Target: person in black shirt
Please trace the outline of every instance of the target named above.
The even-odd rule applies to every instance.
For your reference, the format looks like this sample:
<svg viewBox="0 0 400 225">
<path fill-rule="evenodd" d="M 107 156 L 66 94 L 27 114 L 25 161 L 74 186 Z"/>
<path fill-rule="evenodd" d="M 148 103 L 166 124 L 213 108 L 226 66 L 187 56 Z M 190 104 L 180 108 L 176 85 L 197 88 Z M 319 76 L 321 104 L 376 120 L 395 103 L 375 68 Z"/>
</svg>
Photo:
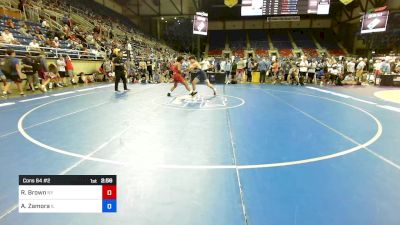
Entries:
<svg viewBox="0 0 400 225">
<path fill-rule="evenodd" d="M 126 91 L 128 90 L 127 85 L 127 80 L 125 75 L 126 69 L 125 64 L 122 58 L 122 53 L 123 52 L 119 51 L 113 61 L 113 65 L 115 74 L 115 91 L 118 92 L 119 92 L 118 87 L 120 79 L 122 79 L 124 87 L 124 91 Z"/>
<path fill-rule="evenodd" d="M 26 57 L 22 59 L 22 69 L 25 74 L 26 74 L 28 83 L 32 91 L 35 91 L 35 88 L 37 88 L 39 82 L 39 78 L 37 72 L 37 67 L 35 61 L 34 57 L 33 59 L 30 52 L 27 52 Z"/>
</svg>

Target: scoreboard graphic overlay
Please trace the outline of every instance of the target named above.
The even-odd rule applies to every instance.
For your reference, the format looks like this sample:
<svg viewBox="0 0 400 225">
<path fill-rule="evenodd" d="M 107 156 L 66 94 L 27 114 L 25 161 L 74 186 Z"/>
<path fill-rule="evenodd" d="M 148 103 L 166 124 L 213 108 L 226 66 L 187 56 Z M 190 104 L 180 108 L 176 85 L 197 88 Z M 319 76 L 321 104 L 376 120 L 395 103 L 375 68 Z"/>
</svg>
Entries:
<svg viewBox="0 0 400 225">
<path fill-rule="evenodd" d="M 117 179 L 116 175 L 19 175 L 19 212 L 22 213 L 113 213 L 117 212 Z"/>
</svg>

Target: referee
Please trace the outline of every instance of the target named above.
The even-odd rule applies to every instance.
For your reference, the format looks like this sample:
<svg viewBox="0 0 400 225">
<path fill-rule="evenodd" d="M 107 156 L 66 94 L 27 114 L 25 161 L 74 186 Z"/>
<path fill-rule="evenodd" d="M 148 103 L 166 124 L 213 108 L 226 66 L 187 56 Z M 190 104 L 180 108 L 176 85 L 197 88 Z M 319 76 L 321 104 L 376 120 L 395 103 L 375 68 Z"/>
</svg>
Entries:
<svg viewBox="0 0 400 225">
<path fill-rule="evenodd" d="M 113 61 L 113 65 L 115 74 L 115 92 L 119 92 L 118 87 L 120 79 L 122 79 L 124 87 L 124 91 L 128 91 L 127 84 L 127 80 L 125 75 L 126 67 L 124 61 L 123 63 L 122 55 L 122 51 L 118 51 L 117 53 L 116 51 L 116 56 Z"/>
</svg>

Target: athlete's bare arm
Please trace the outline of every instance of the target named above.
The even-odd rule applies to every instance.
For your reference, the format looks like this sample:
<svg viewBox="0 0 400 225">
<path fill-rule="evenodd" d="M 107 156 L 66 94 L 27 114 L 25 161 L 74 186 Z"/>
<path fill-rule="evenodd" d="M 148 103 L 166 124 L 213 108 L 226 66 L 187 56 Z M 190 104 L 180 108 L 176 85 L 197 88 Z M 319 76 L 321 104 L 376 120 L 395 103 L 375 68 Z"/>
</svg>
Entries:
<svg viewBox="0 0 400 225">
<path fill-rule="evenodd" d="M 201 67 L 199 63 L 200 62 L 195 62 L 193 63 L 189 66 L 188 71 L 190 72 L 196 69 L 200 69 Z"/>
</svg>

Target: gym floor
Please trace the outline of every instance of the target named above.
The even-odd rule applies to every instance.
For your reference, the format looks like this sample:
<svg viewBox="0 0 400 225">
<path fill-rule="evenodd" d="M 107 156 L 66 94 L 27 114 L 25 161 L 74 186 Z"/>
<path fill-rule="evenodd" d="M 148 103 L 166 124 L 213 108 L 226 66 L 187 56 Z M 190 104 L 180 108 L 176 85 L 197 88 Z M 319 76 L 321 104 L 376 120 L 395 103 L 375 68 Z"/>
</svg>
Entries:
<svg viewBox="0 0 400 225">
<path fill-rule="evenodd" d="M 339 87 L 260 85 L 217 85 L 218 96 L 214 97 L 211 90 L 201 84 L 197 98 L 189 97 L 181 85 L 169 99 L 166 94 L 172 84 L 146 85 L 134 84 L 127 93 L 114 93 L 112 85 L 100 85 L 61 92 L 0 101 L 0 225 L 41 225 L 45 224 L 70 225 L 105 224 L 166 225 L 332 225 L 400 225 L 400 103 L 376 93 L 386 91 L 398 93 L 398 89 L 371 87 Z M 18 214 L 18 178 L 20 174 L 115 174 L 118 178 L 118 212 L 114 214 Z"/>
</svg>

